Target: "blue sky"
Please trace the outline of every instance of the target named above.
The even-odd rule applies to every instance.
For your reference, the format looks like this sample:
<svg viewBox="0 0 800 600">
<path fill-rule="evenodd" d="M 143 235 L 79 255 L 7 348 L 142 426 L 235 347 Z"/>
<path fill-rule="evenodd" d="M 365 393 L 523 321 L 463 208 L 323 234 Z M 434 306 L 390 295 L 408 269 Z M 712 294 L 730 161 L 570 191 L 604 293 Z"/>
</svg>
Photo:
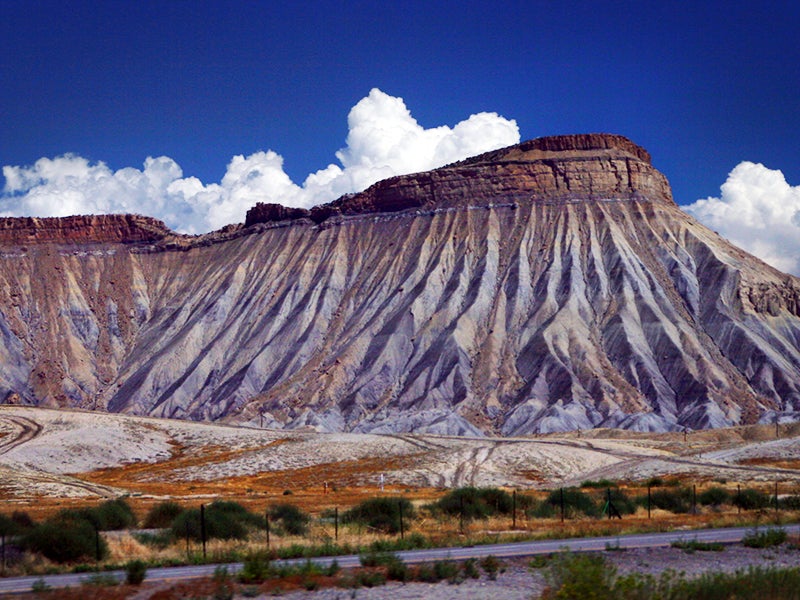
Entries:
<svg viewBox="0 0 800 600">
<path fill-rule="evenodd" d="M 800 117 L 800 2 L 778 2 L 438 2 L 64 2 L 3 0 L 0 4 L 0 84 L 3 94 L 0 116 L 0 166 L 26 167 L 70 153 L 90 166 L 102 161 L 112 173 L 128 167 L 142 171 L 146 157 L 170 157 L 184 178 L 196 177 L 203 186 L 221 184 L 235 155 L 246 157 L 270 150 L 280 155 L 282 172 L 300 186 L 309 174 L 341 162 L 334 153 L 346 147 L 349 112 L 375 88 L 402 101 L 421 128 L 454 127 L 474 114 L 488 112 L 516 122 L 521 140 L 551 134 L 604 131 L 625 135 L 651 151 L 656 166 L 670 178 L 677 203 L 687 205 L 711 196 L 720 202 L 693 209 L 723 233 L 737 203 L 750 201 L 756 182 L 767 179 L 769 193 L 796 208 L 787 213 L 768 206 L 765 220 L 800 220 Z M 7 169 L 0 211 L 14 215 L 34 184 L 11 186 Z M 764 172 L 745 169 L 728 197 L 719 188 L 741 161 L 763 164 Z M 759 227 L 752 216 L 729 236 L 746 247 L 746 225 Z M 164 212 L 173 226 L 187 215 Z M 784 235 L 791 240 L 800 227 L 788 224 Z M 800 265 L 800 243 L 796 263 L 780 265 L 789 271 Z M 162 168 L 174 177 L 177 172 L 170 162 Z"/>
</svg>

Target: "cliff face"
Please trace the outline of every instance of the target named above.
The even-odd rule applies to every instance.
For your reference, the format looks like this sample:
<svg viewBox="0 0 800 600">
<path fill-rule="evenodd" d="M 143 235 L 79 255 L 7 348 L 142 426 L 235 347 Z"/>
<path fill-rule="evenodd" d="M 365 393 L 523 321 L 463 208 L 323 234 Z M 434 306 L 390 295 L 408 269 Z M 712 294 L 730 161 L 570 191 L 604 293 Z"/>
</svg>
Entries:
<svg viewBox="0 0 800 600">
<path fill-rule="evenodd" d="M 800 280 L 773 270 L 695 222 L 672 202 L 669 186 L 642 149 L 617 135 L 545 137 L 424 173 L 395 178 L 310 211 L 259 204 L 248 216 L 247 224 L 197 238 L 180 238 L 136 217 L 98 217 L 137 225 L 95 226 L 107 236 L 42 234 L 31 224 L 26 235 L 11 233 L 0 246 L 0 398 L 16 393 L 23 402 L 85 407 L 163 416 L 333 430 L 516 434 L 598 426 L 662 430 L 680 426 L 711 427 L 769 419 L 776 409 L 794 418 L 800 406 Z M 50 232 L 71 229 L 55 223 Z M 3 224 L 0 234 L 18 229 Z"/>
</svg>

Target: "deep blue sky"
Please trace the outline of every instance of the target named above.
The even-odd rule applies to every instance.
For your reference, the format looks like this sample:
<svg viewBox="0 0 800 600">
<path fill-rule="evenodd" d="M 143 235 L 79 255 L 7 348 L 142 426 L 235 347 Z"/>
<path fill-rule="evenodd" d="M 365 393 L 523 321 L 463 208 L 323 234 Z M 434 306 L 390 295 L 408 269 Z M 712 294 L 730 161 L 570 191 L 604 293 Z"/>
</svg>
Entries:
<svg viewBox="0 0 800 600">
<path fill-rule="evenodd" d="M 73 152 L 116 168 L 141 166 L 145 156 L 168 155 L 204 183 L 219 181 L 233 155 L 273 149 L 285 157 L 285 168 L 295 181 L 335 160 L 333 153 L 345 144 L 347 111 L 374 86 L 402 99 L 424 127 L 455 123 L 478 111 L 495 111 L 518 122 L 523 139 L 552 134 L 603 131 L 624 134 L 651 151 L 655 165 L 669 177 L 679 204 L 717 193 L 728 172 L 744 159 L 782 170 L 790 184 L 800 184 L 800 2 L 503 2 L 342 2 L 64 2 L 3 0 L 0 4 L 0 88 L 0 165 L 27 165 L 41 157 Z"/>
</svg>

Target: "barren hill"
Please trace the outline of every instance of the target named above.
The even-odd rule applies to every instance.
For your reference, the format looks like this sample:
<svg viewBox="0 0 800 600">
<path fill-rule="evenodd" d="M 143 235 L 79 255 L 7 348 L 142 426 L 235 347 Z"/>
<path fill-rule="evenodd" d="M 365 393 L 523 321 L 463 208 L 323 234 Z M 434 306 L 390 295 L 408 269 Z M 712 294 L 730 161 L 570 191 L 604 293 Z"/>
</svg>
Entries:
<svg viewBox="0 0 800 600">
<path fill-rule="evenodd" d="M 716 427 L 773 418 L 776 410 L 793 419 L 800 402 L 800 280 L 776 271 L 700 225 L 674 205 L 667 180 L 651 164 L 648 153 L 620 135 L 581 135 L 537 139 L 428 172 L 394 178 L 310 211 L 258 204 L 243 224 L 195 238 L 176 235 L 151 218 L 126 216 L 78 217 L 67 219 L 3 219 L 0 229 L 0 396 L 16 402 L 194 419 L 218 419 L 274 427 L 311 427 L 324 431 L 522 434 L 604 426 L 648 430 Z"/>
</svg>

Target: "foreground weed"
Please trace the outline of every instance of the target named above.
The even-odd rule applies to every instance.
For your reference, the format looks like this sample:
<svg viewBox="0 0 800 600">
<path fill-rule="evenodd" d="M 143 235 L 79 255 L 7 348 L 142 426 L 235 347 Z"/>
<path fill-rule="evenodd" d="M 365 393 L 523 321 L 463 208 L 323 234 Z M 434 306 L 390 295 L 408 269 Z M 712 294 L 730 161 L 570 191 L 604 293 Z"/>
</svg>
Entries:
<svg viewBox="0 0 800 600">
<path fill-rule="evenodd" d="M 724 551 L 725 547 L 724 544 L 716 542 L 701 542 L 695 539 L 696 540 L 681 540 L 672 542 L 671 547 L 683 550 L 686 554 L 692 554 L 698 551 L 710 551 L 719 552 Z"/>
<path fill-rule="evenodd" d="M 760 531 L 756 529 L 749 533 L 743 538 L 742 543 L 744 546 L 754 548 L 767 548 L 779 546 L 785 542 L 787 538 L 787 534 L 785 530 L 781 528 L 776 528 L 771 527 Z"/>
</svg>

